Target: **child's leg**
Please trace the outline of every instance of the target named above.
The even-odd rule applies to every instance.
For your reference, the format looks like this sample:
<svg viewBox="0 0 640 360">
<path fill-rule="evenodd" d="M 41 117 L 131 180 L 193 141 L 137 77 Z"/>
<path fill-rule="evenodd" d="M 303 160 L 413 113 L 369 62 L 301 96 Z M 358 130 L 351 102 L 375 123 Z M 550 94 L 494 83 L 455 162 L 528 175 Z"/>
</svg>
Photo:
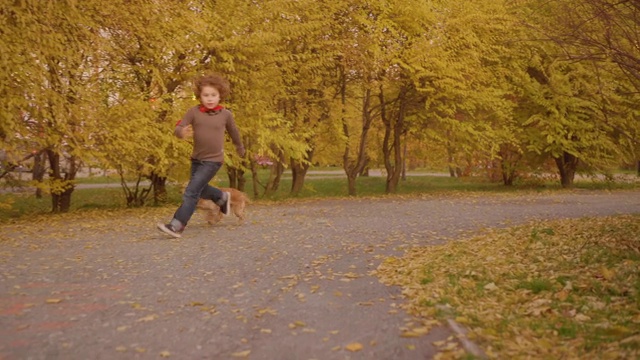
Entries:
<svg viewBox="0 0 640 360">
<path fill-rule="evenodd" d="M 207 184 L 202 191 L 200 197 L 204 199 L 211 200 L 218 205 L 222 205 L 220 203 L 224 201 L 224 194 L 221 190 L 217 188 Z"/>
<path fill-rule="evenodd" d="M 215 162 L 204 162 L 196 160 L 192 160 L 191 173 L 191 177 L 183 195 L 183 202 L 174 215 L 174 218 L 171 222 L 172 225 L 179 225 L 179 229 L 183 229 L 186 225 L 195 211 L 198 200 L 205 187 L 208 186 L 208 182 L 213 178 L 223 163 Z"/>
<path fill-rule="evenodd" d="M 222 213 L 226 216 L 229 212 L 230 206 L 230 193 L 225 192 L 213 186 L 208 185 L 202 190 L 201 198 L 212 200 L 215 204 L 219 206 Z"/>
<path fill-rule="evenodd" d="M 223 191 L 215 187 L 208 184 L 202 190 L 202 194 L 200 194 L 201 199 L 213 200 L 213 202 L 217 204 L 222 198 L 223 197 L 222 192 Z"/>
</svg>

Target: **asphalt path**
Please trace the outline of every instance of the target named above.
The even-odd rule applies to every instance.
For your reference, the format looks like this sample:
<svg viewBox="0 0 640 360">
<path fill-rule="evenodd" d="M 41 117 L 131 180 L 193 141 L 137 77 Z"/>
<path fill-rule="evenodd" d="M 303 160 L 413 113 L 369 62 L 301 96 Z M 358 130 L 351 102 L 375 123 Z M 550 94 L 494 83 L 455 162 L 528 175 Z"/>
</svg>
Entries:
<svg viewBox="0 0 640 360">
<path fill-rule="evenodd" d="M 388 256 L 400 256 L 411 246 L 433 246 L 492 227 L 512 226 L 534 219 L 550 219 L 640 213 L 640 191 L 571 191 L 548 194 L 396 197 L 302 201 L 285 204 L 252 204 L 248 209 L 248 220 L 241 226 L 230 216 L 215 226 L 207 225 L 201 213 L 195 215 L 181 239 L 172 239 L 154 229 L 156 221 L 166 221 L 174 209 L 145 209 L 65 215 L 4 225 L 0 228 L 0 359 L 293 359 L 431 359 L 438 351 L 433 342 L 455 335 L 446 323 L 435 324 L 433 319 L 417 318 L 404 312 L 401 288 L 382 285 L 374 275 L 375 268 Z M 418 337 L 402 336 L 410 329 L 431 328 L 428 334 Z"/>
</svg>

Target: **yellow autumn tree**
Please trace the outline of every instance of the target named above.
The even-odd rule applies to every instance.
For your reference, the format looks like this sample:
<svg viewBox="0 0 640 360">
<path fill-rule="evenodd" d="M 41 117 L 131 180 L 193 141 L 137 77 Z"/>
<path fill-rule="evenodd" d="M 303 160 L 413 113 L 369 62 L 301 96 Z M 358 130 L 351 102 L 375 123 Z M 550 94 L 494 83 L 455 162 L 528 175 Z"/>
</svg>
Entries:
<svg viewBox="0 0 640 360">
<path fill-rule="evenodd" d="M 155 203 L 162 202 L 166 195 L 166 182 L 169 177 L 184 181 L 189 153 L 188 144 L 173 137 L 174 126 L 188 107 L 197 103 L 192 97 L 191 80 L 202 71 L 211 50 L 207 45 L 207 35 L 211 30 L 208 26 L 206 5 L 191 7 L 179 2 L 169 1 L 113 1 L 101 7 L 98 13 L 102 36 L 108 41 L 109 47 L 101 52 L 101 65 L 100 80 L 106 94 L 102 109 L 105 122 L 100 136 L 102 153 L 106 166 L 118 170 L 128 205 L 143 205 L 151 194 Z M 149 187 L 142 187 L 141 179 L 151 180 Z M 127 183 L 129 179 L 135 179 L 133 188 Z"/>
<path fill-rule="evenodd" d="M 633 90 L 636 79 L 629 72 L 629 63 L 621 63 L 620 52 L 605 57 L 600 51 L 605 48 L 596 46 L 597 40 L 610 45 L 621 44 L 617 51 L 627 52 L 629 62 L 638 57 L 636 51 L 626 46 L 629 26 L 633 27 L 631 14 L 639 11 L 622 3 L 598 9 L 597 2 L 583 2 L 561 1 L 544 4 L 524 2 L 520 10 L 521 22 L 530 28 L 527 40 L 532 51 L 527 70 L 529 78 L 522 81 L 523 96 L 522 103 L 528 112 L 524 123 L 526 148 L 534 154 L 553 159 L 557 167 L 562 186 L 571 187 L 577 172 L 608 172 L 621 164 L 638 158 L 638 121 L 634 114 L 637 110 L 638 92 Z M 560 13 L 570 14 L 570 22 L 577 24 L 577 18 L 585 19 L 580 24 L 584 34 L 579 35 L 554 21 Z M 611 28 L 604 34 L 598 34 L 599 30 L 610 21 Z M 584 37 L 593 37 L 594 41 L 586 41 Z"/>
<path fill-rule="evenodd" d="M 2 128 L 8 149 L 35 149 L 46 154 L 49 171 L 48 181 L 42 185 L 51 195 L 53 212 L 64 212 L 69 210 L 75 177 L 84 160 L 91 158 L 95 148 L 92 135 L 98 119 L 95 115 L 95 105 L 100 100 L 100 89 L 97 85 L 98 51 L 103 40 L 96 22 L 89 14 L 95 13 L 98 3 L 94 1 L 81 2 L 69 1 L 50 2 L 22 1 L 3 5 L 2 18 L 2 54 L 11 54 L 1 63 L 3 75 Z"/>
</svg>

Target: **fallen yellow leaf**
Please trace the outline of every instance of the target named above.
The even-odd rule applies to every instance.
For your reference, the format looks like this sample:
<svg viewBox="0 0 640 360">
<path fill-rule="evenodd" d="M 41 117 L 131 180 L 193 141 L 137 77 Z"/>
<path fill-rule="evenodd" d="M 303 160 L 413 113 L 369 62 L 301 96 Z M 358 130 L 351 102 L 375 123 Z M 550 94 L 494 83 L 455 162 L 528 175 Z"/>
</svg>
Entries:
<svg viewBox="0 0 640 360">
<path fill-rule="evenodd" d="M 158 316 L 156 314 L 152 314 L 142 318 L 138 319 L 137 322 L 147 322 L 155 320 Z"/>
<path fill-rule="evenodd" d="M 441 350 L 444 351 L 451 351 L 457 348 L 458 346 L 458 344 L 454 342 L 450 342 L 445 345 L 447 346 L 442 347 Z"/>
<path fill-rule="evenodd" d="M 62 299 L 47 299 L 46 302 L 48 304 L 57 304 L 63 301 Z"/>
<path fill-rule="evenodd" d="M 605 267 L 603 267 L 601 268 L 602 276 L 607 280 L 612 280 L 615 276 L 615 270 L 611 270 Z"/>
<path fill-rule="evenodd" d="M 301 321 L 296 321 L 294 322 L 289 324 L 288 326 L 291 330 L 292 329 L 299 327 L 305 327 L 306 325 L 307 324 Z"/>
<path fill-rule="evenodd" d="M 494 291 L 498 289 L 499 288 L 495 285 L 496 284 L 492 282 L 490 283 L 485 285 L 484 288 L 486 290 L 490 291 Z"/>
<path fill-rule="evenodd" d="M 555 294 L 556 298 L 561 301 L 565 301 L 568 297 L 569 293 L 567 290 L 561 290 Z"/>
<path fill-rule="evenodd" d="M 248 357 L 251 352 L 251 350 L 246 350 L 244 351 L 237 352 L 230 354 L 234 357 Z"/>
<path fill-rule="evenodd" d="M 592 319 L 588 316 L 583 314 L 577 314 L 575 317 L 576 320 L 580 322 L 583 322 L 591 320 Z"/>
<path fill-rule="evenodd" d="M 640 335 L 633 335 L 635 336 L 631 336 L 621 341 L 620 343 L 624 344 L 631 343 L 636 343 L 640 344 Z"/>
<path fill-rule="evenodd" d="M 345 346 L 345 350 L 346 349 L 353 352 L 359 351 L 363 349 L 363 345 L 361 343 L 355 342 L 353 343 L 351 343 Z"/>
<path fill-rule="evenodd" d="M 411 331 L 404 331 L 400 336 L 404 338 L 411 338 L 418 337 L 421 335 Z"/>
</svg>

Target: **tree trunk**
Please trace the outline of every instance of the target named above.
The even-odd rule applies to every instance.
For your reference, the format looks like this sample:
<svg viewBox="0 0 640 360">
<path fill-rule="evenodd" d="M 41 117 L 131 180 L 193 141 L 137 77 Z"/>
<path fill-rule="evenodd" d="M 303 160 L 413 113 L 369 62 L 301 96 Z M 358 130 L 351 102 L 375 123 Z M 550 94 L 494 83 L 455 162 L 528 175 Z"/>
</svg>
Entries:
<svg viewBox="0 0 640 360">
<path fill-rule="evenodd" d="M 367 155 L 365 158 L 364 165 L 358 176 L 363 177 L 369 177 L 370 175 L 369 173 L 370 169 L 369 167 L 370 159 Z"/>
<path fill-rule="evenodd" d="M 52 193 L 52 213 L 65 213 L 70 210 L 71 200 L 71 196 L 74 189 L 73 187 L 67 187 L 63 192 Z"/>
<path fill-rule="evenodd" d="M 153 190 L 154 205 L 158 205 L 167 201 L 166 177 L 161 176 L 154 172 L 152 172 L 151 176 L 149 176 Z"/>
<path fill-rule="evenodd" d="M 389 179 L 393 170 L 393 166 L 391 163 L 390 156 L 391 148 L 390 150 L 391 134 L 391 121 L 387 114 L 386 104 L 383 91 L 382 86 L 380 86 L 379 98 L 381 110 L 380 111 L 380 115 L 385 129 L 384 133 L 382 150 L 383 154 L 383 159 L 387 175 L 385 189 L 386 193 L 389 193 L 390 189 Z"/>
<path fill-rule="evenodd" d="M 512 186 L 513 184 L 514 178 L 515 178 L 513 173 L 509 173 L 509 172 L 504 171 L 502 172 L 503 184 L 506 186 Z"/>
<path fill-rule="evenodd" d="M 46 169 L 46 165 L 43 152 L 39 152 L 34 155 L 34 163 L 32 171 L 32 180 L 40 184 L 43 182 L 44 177 Z M 42 190 L 41 185 L 36 187 L 35 195 L 38 199 L 42 198 Z"/>
<path fill-rule="evenodd" d="M 350 157 L 351 152 L 349 142 L 345 147 L 345 151 L 343 157 L 343 167 L 347 176 L 348 186 L 348 196 L 355 196 L 357 192 L 356 187 L 356 182 L 358 175 L 362 173 L 367 165 L 369 160 L 366 151 L 369 131 L 373 120 L 371 105 L 371 90 L 367 89 L 364 96 L 362 108 L 362 129 L 359 141 L 359 144 L 355 160 Z M 348 128 L 346 123 L 346 119 L 343 119 L 343 132 L 348 139 L 349 133 Z"/>
<path fill-rule="evenodd" d="M 564 152 L 562 156 L 554 158 L 558 167 L 560 175 L 562 188 L 569 188 L 573 186 L 576 170 L 579 163 L 579 159 L 570 153 Z"/>
<path fill-rule="evenodd" d="M 271 168 L 269 179 L 266 185 L 265 190 L 265 196 L 270 196 L 274 194 L 278 190 L 282 175 L 284 171 L 284 165 L 280 159 L 277 161 L 275 161 Z"/>
<path fill-rule="evenodd" d="M 246 180 L 244 177 L 244 171 L 238 168 L 232 167 L 228 167 L 227 173 L 229 181 L 229 187 L 237 189 L 240 191 L 244 191 L 246 182 Z"/>
<path fill-rule="evenodd" d="M 402 168 L 401 175 L 401 179 L 402 181 L 406 181 L 406 171 L 407 163 L 406 165 L 407 153 L 407 142 L 405 138 L 405 141 L 403 145 Z"/>
<path fill-rule="evenodd" d="M 503 171 L 502 174 L 503 181 L 503 185 L 508 186 L 512 186 L 513 184 L 514 178 L 515 178 L 513 173 L 508 173 L 510 172 Z"/>
<path fill-rule="evenodd" d="M 450 142 L 450 140 L 447 140 L 447 147 L 446 145 L 447 154 L 448 166 L 450 177 L 455 178 L 456 176 L 456 171 L 454 165 L 454 161 L 453 148 Z M 446 134 L 447 138 L 448 139 L 450 135 L 450 131 L 447 130 Z"/>
<path fill-rule="evenodd" d="M 238 171 L 236 168 L 228 167 L 227 170 L 227 175 L 229 183 L 229 187 L 232 188 L 237 188 L 238 180 Z"/>
<path fill-rule="evenodd" d="M 386 111 L 385 101 L 381 87 L 380 92 L 381 115 L 385 128 L 385 133 L 383 143 L 383 151 L 385 166 L 387 173 L 386 186 L 385 191 L 387 194 L 392 193 L 396 193 L 398 186 L 402 170 L 402 143 L 401 139 L 404 131 L 404 119 L 406 108 L 406 101 L 405 97 L 407 90 L 404 86 L 398 95 L 399 105 L 395 119 L 392 119 Z M 393 164 L 391 161 L 391 154 L 393 151 Z"/>
<path fill-rule="evenodd" d="M 393 128 L 393 136 L 394 140 L 393 142 L 394 164 L 392 171 L 387 173 L 387 180 L 386 193 L 396 193 L 397 191 L 403 168 L 402 143 L 401 139 L 403 134 L 404 122 L 405 102 L 401 98 L 401 103 L 399 112 Z"/>
<path fill-rule="evenodd" d="M 522 155 L 514 149 L 509 147 L 505 145 L 501 148 L 500 153 L 501 158 L 500 163 L 500 167 L 502 175 L 503 183 L 506 186 L 512 186 L 515 179 L 516 179 L 517 175 L 516 169 L 518 163 L 522 157 Z"/>
<path fill-rule="evenodd" d="M 307 173 L 310 166 L 310 162 L 305 162 L 305 163 L 298 161 L 292 160 L 291 162 L 292 180 L 291 195 L 296 196 L 302 191 L 304 184 L 305 177 Z"/>
<path fill-rule="evenodd" d="M 259 195 L 259 186 L 261 186 L 258 176 L 259 176 L 258 171 L 258 165 L 256 161 L 254 160 L 250 160 L 250 165 L 252 177 L 253 192 L 254 198 L 258 199 Z"/>
<path fill-rule="evenodd" d="M 306 175 L 313 160 L 314 150 L 315 152 L 315 147 L 313 146 L 307 150 L 304 155 L 306 161 L 299 161 L 291 159 L 292 183 L 291 192 L 290 190 L 291 195 L 297 195 L 301 192 L 303 188 Z"/>
<path fill-rule="evenodd" d="M 68 159 L 69 171 L 63 174 L 62 167 L 60 163 L 61 159 L 60 155 L 49 148 L 46 152 L 49 162 L 50 167 L 49 176 L 51 182 L 52 210 L 53 213 L 62 213 L 70 211 L 71 200 L 71 196 L 74 190 L 73 179 L 74 181 L 77 169 L 76 157 L 72 156 Z"/>
</svg>

